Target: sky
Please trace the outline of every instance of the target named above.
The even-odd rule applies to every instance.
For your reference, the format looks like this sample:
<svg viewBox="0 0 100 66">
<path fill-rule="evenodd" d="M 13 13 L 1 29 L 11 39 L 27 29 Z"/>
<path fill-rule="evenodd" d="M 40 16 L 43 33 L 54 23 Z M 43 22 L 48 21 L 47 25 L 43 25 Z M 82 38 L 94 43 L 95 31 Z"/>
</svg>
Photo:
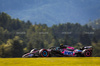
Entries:
<svg viewBox="0 0 100 66">
<path fill-rule="evenodd" d="M 90 20 L 93 21 L 100 18 L 100 0 L 0 0 L 0 12 L 4 12 L 8 14 L 13 18 L 20 18 L 18 19 L 26 21 L 29 20 L 34 24 L 35 22 L 44 24 L 44 23 L 48 25 L 48 26 L 52 26 L 53 24 L 66 23 L 66 22 L 77 23 L 75 22 L 82 24 L 82 25 L 87 24 Z"/>
</svg>

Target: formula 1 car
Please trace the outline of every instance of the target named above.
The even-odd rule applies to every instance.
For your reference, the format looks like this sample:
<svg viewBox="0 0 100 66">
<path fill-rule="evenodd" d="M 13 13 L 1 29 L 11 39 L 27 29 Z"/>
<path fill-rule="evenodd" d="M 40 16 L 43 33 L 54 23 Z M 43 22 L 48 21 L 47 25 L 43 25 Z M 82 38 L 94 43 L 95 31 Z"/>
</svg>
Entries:
<svg viewBox="0 0 100 66">
<path fill-rule="evenodd" d="M 93 50 L 92 46 L 86 46 L 79 49 L 74 49 L 76 48 L 65 45 L 63 45 L 59 47 L 52 47 L 48 49 L 39 49 L 41 50 L 36 49 L 32 49 L 29 53 L 25 54 L 22 56 L 23 58 L 36 57 L 91 57 L 92 55 L 92 50 Z"/>
</svg>

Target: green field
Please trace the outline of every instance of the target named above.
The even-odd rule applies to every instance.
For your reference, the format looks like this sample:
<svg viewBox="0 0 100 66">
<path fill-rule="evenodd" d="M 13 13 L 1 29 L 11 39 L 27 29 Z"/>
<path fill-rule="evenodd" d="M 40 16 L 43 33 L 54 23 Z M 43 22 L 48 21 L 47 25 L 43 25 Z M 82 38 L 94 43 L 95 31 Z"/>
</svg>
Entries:
<svg viewBox="0 0 100 66">
<path fill-rule="evenodd" d="M 100 57 L 49 57 L 47 58 L 0 58 L 0 66 L 100 66 Z"/>
</svg>

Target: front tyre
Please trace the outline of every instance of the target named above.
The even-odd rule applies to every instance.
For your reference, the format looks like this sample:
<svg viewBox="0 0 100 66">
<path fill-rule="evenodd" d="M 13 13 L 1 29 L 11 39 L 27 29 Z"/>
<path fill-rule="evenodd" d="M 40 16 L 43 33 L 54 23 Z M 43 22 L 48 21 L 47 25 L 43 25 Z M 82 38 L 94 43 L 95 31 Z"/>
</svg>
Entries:
<svg viewBox="0 0 100 66">
<path fill-rule="evenodd" d="M 40 56 L 43 57 L 48 57 L 49 56 L 49 52 L 45 49 L 41 49 L 39 52 Z"/>
</svg>

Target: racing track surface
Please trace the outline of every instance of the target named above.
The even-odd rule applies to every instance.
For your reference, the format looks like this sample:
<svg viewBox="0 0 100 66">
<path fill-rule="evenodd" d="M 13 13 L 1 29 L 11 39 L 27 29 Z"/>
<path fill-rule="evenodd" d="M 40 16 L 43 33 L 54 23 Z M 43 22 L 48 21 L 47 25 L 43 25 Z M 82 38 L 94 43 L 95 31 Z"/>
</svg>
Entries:
<svg viewBox="0 0 100 66">
<path fill-rule="evenodd" d="M 100 57 L 49 57 L 45 58 L 41 57 L 39 58 L 0 58 L 0 66 L 100 66 Z"/>
</svg>

